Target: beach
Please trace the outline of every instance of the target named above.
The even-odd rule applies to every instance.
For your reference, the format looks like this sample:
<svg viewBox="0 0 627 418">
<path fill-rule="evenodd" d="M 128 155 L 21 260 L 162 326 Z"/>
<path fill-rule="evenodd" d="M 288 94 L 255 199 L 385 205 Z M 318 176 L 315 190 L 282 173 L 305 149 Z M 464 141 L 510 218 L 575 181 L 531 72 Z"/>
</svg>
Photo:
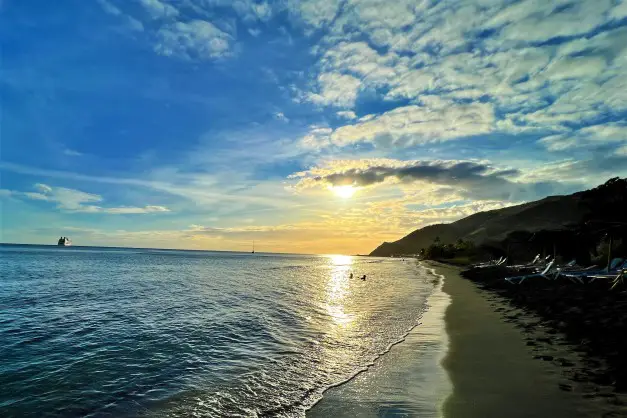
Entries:
<svg viewBox="0 0 627 418">
<path fill-rule="evenodd" d="M 410 332 L 405 341 L 395 346 L 369 369 L 344 385 L 328 390 L 321 401 L 307 414 L 312 417 L 333 416 L 442 416 L 447 418 L 500 417 L 613 417 L 626 416 L 619 402 L 608 402 L 608 396 L 588 396 L 589 385 L 572 381 L 572 370 L 586 367 L 583 355 L 560 334 L 542 324 L 537 316 L 510 305 L 507 299 L 480 288 L 473 282 L 460 276 L 460 268 L 430 262 L 436 273 L 445 277 L 437 303 L 433 303 L 423 317 L 422 323 Z M 425 377 L 425 364 L 432 364 L 430 378 L 444 372 L 445 379 L 431 383 Z M 438 341 L 437 349 L 444 349 L 443 355 L 424 349 L 426 345 Z M 425 414 L 424 400 L 437 401 L 430 414 Z M 433 369 L 434 361 L 439 359 L 436 364 L 439 371 Z M 439 331 L 432 327 L 443 327 Z"/>
<path fill-rule="evenodd" d="M 450 301 L 450 296 L 443 292 L 441 278 L 430 273 L 432 280 L 438 280 L 438 285 L 428 300 L 428 309 L 420 319 L 420 323 L 411 330 L 404 339 L 391 347 L 389 351 L 380 357 L 365 371 L 348 382 L 332 388 L 325 392 L 323 398 L 307 413 L 308 417 L 356 417 L 397 416 L 440 417 L 443 402 L 451 392 L 452 386 L 445 370 L 440 365 L 447 351 L 448 341 L 444 320 L 445 313 Z"/>
<path fill-rule="evenodd" d="M 509 309 L 506 303 L 479 289 L 470 281 L 460 277 L 458 268 L 439 265 L 436 270 L 445 275 L 444 291 L 451 295 L 451 303 L 446 312 L 446 329 L 449 336 L 449 350 L 443 362 L 454 388 L 453 393 L 444 403 L 443 416 L 451 418 L 496 417 L 600 417 L 601 406 L 585 400 L 570 390 L 570 384 L 554 364 L 534 357 L 533 348 L 520 330 L 505 314 Z M 567 348 L 561 353 L 572 362 L 577 361 L 575 353 Z M 528 314 L 526 320 L 531 322 L 535 319 Z"/>
</svg>

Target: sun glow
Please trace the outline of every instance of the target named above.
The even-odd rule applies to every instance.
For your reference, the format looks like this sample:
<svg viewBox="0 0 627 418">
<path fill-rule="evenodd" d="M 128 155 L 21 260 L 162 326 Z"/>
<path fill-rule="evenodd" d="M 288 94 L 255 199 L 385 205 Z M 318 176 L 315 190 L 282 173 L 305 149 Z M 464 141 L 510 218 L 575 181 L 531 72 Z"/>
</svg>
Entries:
<svg viewBox="0 0 627 418">
<path fill-rule="evenodd" d="M 345 186 L 334 186 L 330 188 L 336 195 L 342 198 L 349 198 L 353 196 L 357 189 L 351 185 L 347 185 Z"/>
</svg>

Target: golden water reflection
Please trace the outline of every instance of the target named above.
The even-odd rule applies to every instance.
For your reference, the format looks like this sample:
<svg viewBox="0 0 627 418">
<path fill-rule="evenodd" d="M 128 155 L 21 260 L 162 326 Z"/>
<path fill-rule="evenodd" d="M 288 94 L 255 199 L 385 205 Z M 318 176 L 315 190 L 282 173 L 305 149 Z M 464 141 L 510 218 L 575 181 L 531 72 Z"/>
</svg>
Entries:
<svg viewBox="0 0 627 418">
<path fill-rule="evenodd" d="M 354 321 L 354 314 L 346 312 L 346 304 L 350 291 L 351 282 L 350 275 L 352 271 L 353 257 L 341 255 L 331 255 L 329 258 L 330 265 L 329 280 L 327 284 L 326 303 L 326 308 L 327 312 L 335 324 L 344 328 L 348 327 Z"/>
</svg>

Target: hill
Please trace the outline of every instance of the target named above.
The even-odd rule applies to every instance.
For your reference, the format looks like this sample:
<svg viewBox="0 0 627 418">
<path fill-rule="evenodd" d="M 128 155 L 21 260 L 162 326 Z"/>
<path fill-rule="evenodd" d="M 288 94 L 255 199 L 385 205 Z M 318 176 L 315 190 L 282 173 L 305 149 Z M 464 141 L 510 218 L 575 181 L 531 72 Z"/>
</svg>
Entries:
<svg viewBox="0 0 627 418">
<path fill-rule="evenodd" d="M 452 244 L 461 239 L 473 242 L 477 245 L 502 242 L 510 233 L 517 231 L 526 231 L 530 232 L 561 229 L 591 221 L 610 221 L 627 222 L 627 179 L 614 178 L 593 189 L 563 196 L 552 196 L 536 201 L 500 209 L 477 213 L 452 223 L 432 225 L 417 230 L 394 242 L 385 242 L 371 252 L 370 256 L 386 256 L 419 253 L 421 249 L 429 246 L 438 237 L 442 244 Z"/>
</svg>

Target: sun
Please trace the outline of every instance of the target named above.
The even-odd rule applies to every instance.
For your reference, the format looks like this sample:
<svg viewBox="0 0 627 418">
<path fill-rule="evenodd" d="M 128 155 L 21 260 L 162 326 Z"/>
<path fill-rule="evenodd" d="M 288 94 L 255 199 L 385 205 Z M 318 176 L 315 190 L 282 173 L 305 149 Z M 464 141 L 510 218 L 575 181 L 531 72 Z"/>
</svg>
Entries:
<svg viewBox="0 0 627 418">
<path fill-rule="evenodd" d="M 343 186 L 335 186 L 331 187 L 331 190 L 338 196 L 345 199 L 349 198 L 353 196 L 357 189 L 351 185 L 347 185 Z"/>
</svg>

